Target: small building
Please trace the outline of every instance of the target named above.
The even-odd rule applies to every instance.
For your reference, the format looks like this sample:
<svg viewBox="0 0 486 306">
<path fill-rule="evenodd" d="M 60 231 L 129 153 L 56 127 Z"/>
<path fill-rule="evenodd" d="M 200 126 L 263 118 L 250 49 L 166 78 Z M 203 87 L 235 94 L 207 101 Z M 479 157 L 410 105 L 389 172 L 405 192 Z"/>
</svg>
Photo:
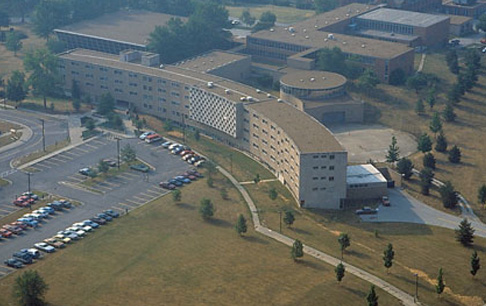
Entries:
<svg viewBox="0 0 486 306">
<path fill-rule="evenodd" d="M 463 2 L 452 0 L 443 0 L 442 5 L 442 10 L 444 14 L 463 16 L 470 17 L 475 19 L 479 19 L 482 14 L 486 13 L 486 1 L 468 1 Z"/>
<path fill-rule="evenodd" d="M 361 200 L 378 199 L 387 194 L 387 180 L 377 168 L 370 164 L 366 164 L 362 165 L 347 166 L 347 200 Z"/>
<path fill-rule="evenodd" d="M 450 34 L 456 36 L 463 36 L 473 32 L 473 18 L 464 16 L 450 15 Z"/>
</svg>

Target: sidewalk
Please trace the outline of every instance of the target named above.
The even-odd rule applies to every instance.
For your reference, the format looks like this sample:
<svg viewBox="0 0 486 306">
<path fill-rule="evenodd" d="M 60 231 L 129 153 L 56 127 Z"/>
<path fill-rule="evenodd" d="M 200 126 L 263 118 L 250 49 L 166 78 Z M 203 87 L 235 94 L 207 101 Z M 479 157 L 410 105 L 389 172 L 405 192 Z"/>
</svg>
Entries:
<svg viewBox="0 0 486 306">
<path fill-rule="evenodd" d="M 414 297 L 385 281 L 361 269 L 347 263 L 343 262 L 339 259 L 311 247 L 304 245 L 304 253 L 305 253 L 317 259 L 334 266 L 341 262 L 345 265 L 346 271 L 372 284 L 388 293 L 396 298 L 404 305 L 410 306 L 417 305 L 414 301 Z M 294 239 L 281 234 L 261 225 L 258 214 L 257 208 L 247 192 L 239 182 L 229 173 L 224 169 L 217 165 L 217 168 L 223 175 L 227 177 L 238 190 L 246 201 L 251 214 L 255 230 L 264 235 L 288 246 L 293 247 Z"/>
</svg>

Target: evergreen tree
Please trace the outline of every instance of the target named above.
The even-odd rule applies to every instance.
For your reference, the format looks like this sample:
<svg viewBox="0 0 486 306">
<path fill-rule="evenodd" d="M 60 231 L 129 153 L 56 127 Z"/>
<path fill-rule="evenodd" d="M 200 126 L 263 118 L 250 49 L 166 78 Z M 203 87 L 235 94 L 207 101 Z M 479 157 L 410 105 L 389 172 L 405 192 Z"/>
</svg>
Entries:
<svg viewBox="0 0 486 306">
<path fill-rule="evenodd" d="M 72 104 L 73 107 L 76 112 L 80 112 L 79 111 L 81 107 L 81 100 L 79 99 L 73 99 Z"/>
<path fill-rule="evenodd" d="M 472 245 L 473 245 L 474 240 L 474 236 L 475 230 L 472 226 L 470 222 L 465 218 L 460 222 L 459 226 L 456 230 L 455 228 L 456 240 L 459 242 L 464 246 L 468 247 Z"/>
<path fill-rule="evenodd" d="M 269 196 L 271 200 L 273 200 L 277 199 L 278 195 L 278 194 L 275 188 L 271 188 L 269 191 Z"/>
<path fill-rule="evenodd" d="M 394 256 L 395 253 L 393 249 L 393 246 L 390 242 L 384 252 L 383 261 L 384 259 L 384 265 L 387 269 L 387 274 L 389 269 L 391 266 L 392 268 Z"/>
<path fill-rule="evenodd" d="M 420 179 L 421 193 L 424 195 L 429 195 L 430 191 L 430 189 L 434 175 L 433 171 L 429 168 L 425 168 L 421 170 L 419 175 Z"/>
<path fill-rule="evenodd" d="M 303 249 L 303 245 L 300 240 L 298 240 L 298 239 L 294 241 L 291 252 L 291 256 L 294 261 L 296 261 L 300 258 L 302 258 L 304 254 Z"/>
<path fill-rule="evenodd" d="M 423 166 L 427 168 L 429 168 L 435 170 L 436 168 L 436 160 L 433 154 L 429 152 L 430 153 L 426 153 L 423 158 Z"/>
<path fill-rule="evenodd" d="M 41 305 L 45 305 L 44 296 L 49 287 L 42 278 L 37 271 L 33 270 L 28 270 L 16 278 L 14 285 L 13 291 L 14 295 L 17 299 L 20 305 L 24 306 Z"/>
<path fill-rule="evenodd" d="M 136 159 L 136 152 L 134 148 L 129 144 L 126 144 L 121 150 L 121 154 L 120 154 L 123 161 L 128 162 L 135 161 Z"/>
<path fill-rule="evenodd" d="M 210 218 L 214 215 L 214 208 L 213 204 L 210 199 L 204 198 L 200 200 L 200 207 L 199 212 L 203 218 L 203 219 L 207 219 L 206 220 Z"/>
<path fill-rule="evenodd" d="M 115 100 L 113 96 L 109 93 L 106 93 L 101 95 L 97 109 L 98 113 L 106 116 L 110 114 L 114 111 L 115 105 Z"/>
<path fill-rule="evenodd" d="M 367 305 L 370 306 L 378 306 L 378 297 L 375 291 L 375 286 L 373 285 L 371 285 L 370 290 L 366 297 Z"/>
<path fill-rule="evenodd" d="M 98 167 L 98 171 L 102 173 L 107 173 L 109 170 L 109 164 L 105 161 L 102 159 L 100 161 L 99 159 Z"/>
<path fill-rule="evenodd" d="M 445 285 L 443 279 L 443 271 L 440 267 L 438 276 L 437 278 L 436 291 L 438 295 L 442 294 L 445 288 Z"/>
<path fill-rule="evenodd" d="M 448 52 L 446 55 L 446 61 L 450 71 L 455 74 L 457 74 L 459 71 L 458 58 L 456 50 L 452 49 L 448 51 Z"/>
<path fill-rule="evenodd" d="M 436 151 L 439 152 L 445 152 L 447 151 L 447 147 L 448 145 L 447 140 L 442 131 L 441 131 L 437 137 L 435 148 Z"/>
<path fill-rule="evenodd" d="M 451 182 L 447 181 L 446 183 L 439 188 L 440 196 L 441 196 L 441 200 L 445 208 L 449 208 L 452 209 L 457 205 L 458 201 L 458 196 Z"/>
<path fill-rule="evenodd" d="M 430 89 L 427 94 L 426 101 L 430 108 L 432 110 L 436 103 L 436 91 L 434 87 Z"/>
<path fill-rule="evenodd" d="M 461 152 L 459 148 L 455 145 L 449 150 L 449 154 L 448 158 L 451 163 L 460 163 L 461 159 Z"/>
<path fill-rule="evenodd" d="M 442 124 L 439 113 L 437 112 L 435 112 L 433 116 L 429 125 L 429 127 L 430 131 L 434 133 L 434 135 L 440 131 L 442 130 Z"/>
<path fill-rule="evenodd" d="M 408 180 L 412 175 L 413 173 L 412 171 L 414 166 L 410 159 L 403 157 L 405 158 L 401 158 L 397 163 L 397 168 L 398 172 L 402 175 L 404 179 Z"/>
<path fill-rule="evenodd" d="M 235 228 L 238 234 L 241 235 L 247 232 L 247 227 L 246 220 L 243 214 L 240 214 L 238 217 L 237 222 Z"/>
<path fill-rule="evenodd" d="M 471 257 L 470 265 L 471 265 L 470 273 L 474 276 L 473 277 L 476 275 L 478 271 L 481 267 L 480 263 L 480 259 L 477 253 L 477 251 L 474 251 Z"/>
<path fill-rule="evenodd" d="M 454 104 L 460 103 L 459 102 L 461 97 L 464 93 L 464 90 L 463 85 L 458 82 L 456 82 L 450 89 L 447 94 L 447 96 L 449 103 Z"/>
<path fill-rule="evenodd" d="M 446 122 L 454 122 L 457 116 L 454 111 L 454 110 L 453 106 L 449 103 L 447 103 L 445 108 L 442 113 L 442 116 Z"/>
<path fill-rule="evenodd" d="M 289 227 L 294 223 L 295 219 L 295 217 L 292 211 L 287 210 L 285 213 L 283 220 L 285 224 Z"/>
<path fill-rule="evenodd" d="M 261 180 L 260 176 L 261 175 L 257 174 L 256 175 L 253 181 L 254 181 L 255 184 L 258 184 Z"/>
<path fill-rule="evenodd" d="M 350 238 L 348 234 L 346 233 L 341 233 L 338 238 L 338 241 L 340 245 L 341 253 L 341 259 L 343 259 L 343 257 L 345 249 L 349 247 L 350 245 Z"/>
<path fill-rule="evenodd" d="M 340 263 L 335 267 L 336 278 L 339 283 L 341 282 L 345 275 L 345 268 L 343 264 L 341 263 Z"/>
<path fill-rule="evenodd" d="M 415 111 L 418 115 L 422 115 L 425 111 L 424 103 L 423 103 L 422 99 L 418 99 L 415 105 Z"/>
<path fill-rule="evenodd" d="M 181 201 L 182 195 L 180 190 L 178 189 L 176 189 L 171 192 L 172 194 L 173 201 L 177 203 Z"/>
<path fill-rule="evenodd" d="M 486 203 L 486 186 L 484 183 L 478 190 L 478 202 L 483 205 L 485 205 Z"/>
<path fill-rule="evenodd" d="M 7 99 L 17 102 L 24 100 L 27 94 L 25 80 L 25 75 L 24 73 L 17 70 L 13 71 L 12 75 L 10 78 L 7 83 L 6 94 Z"/>
<path fill-rule="evenodd" d="M 419 137 L 418 142 L 418 144 L 417 149 L 420 151 L 424 153 L 428 152 L 432 150 L 432 141 L 430 137 L 425 133 L 424 133 Z"/>
<path fill-rule="evenodd" d="M 399 148 L 397 145 L 397 141 L 395 136 L 392 136 L 391 144 L 389 147 L 388 152 L 386 156 L 386 161 L 391 163 L 395 162 L 399 160 Z"/>
</svg>

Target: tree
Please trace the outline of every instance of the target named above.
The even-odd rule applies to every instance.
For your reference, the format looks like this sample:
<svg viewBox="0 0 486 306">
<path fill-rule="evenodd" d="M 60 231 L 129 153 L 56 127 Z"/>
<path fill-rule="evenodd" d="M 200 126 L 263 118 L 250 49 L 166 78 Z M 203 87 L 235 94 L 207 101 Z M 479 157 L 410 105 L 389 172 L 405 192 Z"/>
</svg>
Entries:
<svg viewBox="0 0 486 306">
<path fill-rule="evenodd" d="M 439 268 L 439 271 L 437 279 L 436 290 L 437 293 L 440 297 L 440 294 L 444 291 L 445 287 L 445 285 L 443 279 L 443 272 L 442 268 Z"/>
<path fill-rule="evenodd" d="M 286 212 L 285 210 L 285 214 L 283 219 L 285 224 L 289 227 L 294 223 L 295 219 L 295 217 L 292 211 L 287 210 Z"/>
<path fill-rule="evenodd" d="M 214 186 L 214 181 L 212 177 L 213 176 L 209 176 L 207 180 L 207 183 L 208 187 L 213 188 Z"/>
<path fill-rule="evenodd" d="M 172 197 L 173 201 L 177 203 L 181 201 L 182 195 L 180 190 L 178 189 L 176 189 L 171 192 L 172 193 Z"/>
<path fill-rule="evenodd" d="M 378 306 L 378 297 L 375 291 L 375 286 L 373 285 L 371 285 L 370 290 L 366 297 L 367 305 L 370 306 Z"/>
<path fill-rule="evenodd" d="M 94 120 L 90 118 L 90 120 L 87 120 L 85 125 L 88 131 L 92 131 L 94 130 L 96 126 L 95 127 L 95 122 Z"/>
<path fill-rule="evenodd" d="M 126 162 L 130 162 L 136 160 L 136 152 L 134 148 L 129 144 L 126 144 L 121 150 L 121 156 L 123 161 Z"/>
<path fill-rule="evenodd" d="M 24 58 L 24 67 L 26 71 L 30 73 L 28 82 L 34 90 L 34 93 L 43 97 L 44 107 L 47 110 L 47 101 L 46 97 L 55 93 L 58 91 L 58 87 L 60 80 L 57 69 L 58 66 L 57 61 L 57 57 L 55 56 L 46 49 L 36 49 L 27 51 Z"/>
<path fill-rule="evenodd" d="M 447 94 L 447 96 L 449 103 L 454 104 L 455 104 L 459 103 L 461 96 L 464 95 L 464 90 L 465 90 L 462 84 L 458 82 L 456 82 L 450 89 Z"/>
<path fill-rule="evenodd" d="M 201 198 L 199 212 L 203 219 L 207 220 L 207 219 L 211 218 L 214 214 L 214 206 L 210 199 L 204 198 L 202 200 Z"/>
<path fill-rule="evenodd" d="M 24 73 L 17 70 L 13 71 L 12 75 L 8 81 L 7 83 L 6 94 L 7 99 L 17 102 L 24 100 L 27 94 L 26 89 L 25 79 L 25 75 Z"/>
<path fill-rule="evenodd" d="M 447 103 L 445 108 L 442 113 L 442 116 L 446 122 L 454 122 L 456 118 L 456 114 L 455 114 L 453 106 L 449 103 Z"/>
<path fill-rule="evenodd" d="M 339 283 L 341 282 L 345 275 L 345 268 L 343 264 L 341 263 L 340 263 L 335 267 L 336 278 Z"/>
<path fill-rule="evenodd" d="M 345 56 L 341 49 L 337 47 L 331 48 L 333 49 L 325 48 L 320 50 L 317 57 L 317 61 L 316 65 L 319 70 L 329 71 L 344 74 L 347 70 L 347 66 L 345 60 Z"/>
<path fill-rule="evenodd" d="M 415 112 L 419 115 L 422 115 L 425 111 L 424 103 L 423 103 L 422 99 L 418 99 L 415 105 L 415 110 L 414 108 Z"/>
<path fill-rule="evenodd" d="M 278 194 L 275 188 L 271 188 L 269 191 L 269 195 L 270 199 L 274 200 L 277 199 L 278 195 Z"/>
<path fill-rule="evenodd" d="M 374 89 L 379 84 L 379 80 L 373 70 L 369 69 L 366 69 L 363 73 L 358 79 L 357 86 L 361 89 L 368 92 Z"/>
<path fill-rule="evenodd" d="M 399 160 L 399 148 L 397 145 L 397 141 L 395 136 L 392 136 L 391 144 L 389 147 L 386 157 L 386 161 L 390 163 L 391 163 L 395 162 Z"/>
<path fill-rule="evenodd" d="M 247 227 L 246 220 L 243 214 L 240 214 L 238 217 L 237 222 L 235 228 L 238 234 L 241 235 L 247 232 Z"/>
<path fill-rule="evenodd" d="M 455 145 L 449 150 L 449 154 L 448 158 L 451 163 L 460 163 L 461 159 L 461 152 L 459 148 Z"/>
<path fill-rule="evenodd" d="M 430 189 L 434 176 L 434 175 L 433 171 L 429 168 L 425 168 L 421 170 L 419 175 L 421 183 L 420 182 L 421 189 L 421 193 L 424 195 L 429 195 Z"/>
<path fill-rule="evenodd" d="M 79 85 L 78 81 L 77 81 L 73 79 L 72 81 L 71 92 L 71 96 L 74 100 L 78 100 L 81 99 L 81 95 L 82 95 Z"/>
<path fill-rule="evenodd" d="M 478 202 L 483 205 L 485 205 L 486 203 L 486 186 L 484 183 L 478 190 Z"/>
<path fill-rule="evenodd" d="M 400 68 L 397 68 L 390 73 L 389 79 L 389 83 L 396 86 L 405 84 L 406 79 L 406 75 L 404 70 Z"/>
<path fill-rule="evenodd" d="M 65 42 L 57 39 L 51 39 L 46 42 L 46 45 L 49 51 L 54 54 L 58 54 L 63 52 L 67 50 L 67 46 Z"/>
<path fill-rule="evenodd" d="M 474 240 L 474 236 L 475 230 L 470 223 L 465 217 L 460 223 L 458 228 L 455 229 L 456 240 L 462 244 L 464 246 L 468 247 L 472 245 L 473 245 Z"/>
<path fill-rule="evenodd" d="M 15 52 L 14 53 L 15 58 L 17 53 L 21 48 L 22 48 L 23 44 L 21 41 L 21 39 L 20 35 L 16 32 L 15 31 L 7 34 L 5 44 L 7 50 Z"/>
<path fill-rule="evenodd" d="M 350 246 L 350 238 L 348 234 L 346 233 L 341 233 L 338 238 L 338 242 L 340 245 L 341 255 L 341 259 L 343 259 L 344 250 Z"/>
<path fill-rule="evenodd" d="M 47 291 L 49 287 L 48 286 L 38 272 L 34 270 L 28 270 L 16 278 L 13 290 L 14 295 L 17 299 L 20 305 L 28 306 L 37 305 L 45 305 L 44 296 Z"/>
<path fill-rule="evenodd" d="M 424 74 L 420 73 L 417 74 L 412 76 L 407 79 L 406 84 L 408 88 L 415 90 L 416 93 L 419 94 L 418 93 L 421 89 L 426 87 L 428 82 L 427 83 L 427 78 Z"/>
<path fill-rule="evenodd" d="M 81 107 L 81 100 L 79 99 L 73 99 L 72 101 L 72 105 L 76 112 L 80 112 L 79 111 Z"/>
<path fill-rule="evenodd" d="M 255 184 L 258 184 L 259 183 L 261 179 L 260 180 L 260 176 L 261 175 L 257 174 L 256 175 L 253 181 L 254 181 Z"/>
<path fill-rule="evenodd" d="M 314 0 L 314 3 L 316 10 L 317 13 L 321 13 L 333 10 L 335 8 L 339 5 L 337 0 Z"/>
<path fill-rule="evenodd" d="M 433 116 L 429 125 L 429 127 L 430 131 L 434 133 L 435 136 L 439 131 L 443 130 L 442 129 L 442 124 L 439 113 L 437 112 L 435 112 Z"/>
<path fill-rule="evenodd" d="M 451 182 L 447 181 L 445 184 L 440 187 L 439 186 L 439 191 L 441 198 L 441 200 L 445 208 L 448 208 L 453 209 L 456 205 L 458 202 L 458 196 Z"/>
<path fill-rule="evenodd" d="M 395 253 L 393 249 L 393 246 L 390 242 L 384 252 L 383 261 L 384 259 L 384 265 L 387 269 L 387 274 L 389 269 L 391 266 L 392 268 L 394 256 Z"/>
<path fill-rule="evenodd" d="M 436 103 L 436 92 L 435 88 L 430 88 L 427 94 L 426 101 L 430 108 L 432 110 Z"/>
<path fill-rule="evenodd" d="M 97 109 L 97 112 L 102 115 L 107 115 L 113 112 L 115 107 L 115 100 L 113 96 L 109 93 L 105 93 L 101 95 Z"/>
<path fill-rule="evenodd" d="M 98 167 L 98 171 L 102 173 L 105 173 L 109 171 L 109 164 L 105 161 L 102 159 L 100 161 L 99 159 Z"/>
<path fill-rule="evenodd" d="M 446 55 L 446 60 L 449 70 L 454 74 L 458 74 L 459 72 L 458 58 L 456 50 L 452 49 L 448 51 Z"/>
<path fill-rule="evenodd" d="M 477 273 L 481 267 L 480 263 L 480 259 L 478 255 L 476 249 L 471 256 L 470 267 L 471 265 L 470 272 L 473 277 L 477 274 Z"/>
<path fill-rule="evenodd" d="M 424 133 L 419 137 L 418 142 L 418 144 L 417 149 L 422 152 L 424 153 L 428 152 L 432 150 L 432 141 L 429 136 L 425 133 Z"/>
<path fill-rule="evenodd" d="M 252 26 L 255 22 L 255 17 L 253 17 L 250 13 L 249 9 L 244 9 L 240 17 L 241 20 L 246 24 L 250 26 Z"/>
<path fill-rule="evenodd" d="M 413 173 L 412 171 L 414 166 L 410 159 L 403 157 L 405 158 L 401 158 L 397 163 L 397 168 L 398 172 L 402 175 L 404 179 L 408 180 L 412 175 Z"/>
<path fill-rule="evenodd" d="M 482 14 L 479 18 L 479 22 L 476 27 L 484 32 L 486 32 L 486 14 Z"/>
<path fill-rule="evenodd" d="M 436 160 L 433 154 L 429 152 L 430 153 L 426 153 L 423 158 L 423 166 L 427 168 L 429 168 L 435 170 L 436 168 Z"/>
<path fill-rule="evenodd" d="M 446 152 L 447 150 L 448 143 L 446 138 L 442 131 L 441 131 L 437 137 L 435 148 L 436 151 L 439 152 Z"/>
<path fill-rule="evenodd" d="M 200 134 L 199 130 L 196 130 L 194 136 L 195 140 L 198 141 L 200 140 Z"/>
<path fill-rule="evenodd" d="M 300 258 L 302 258 L 304 254 L 303 249 L 303 245 L 301 241 L 297 239 L 297 240 L 294 241 L 291 252 L 291 256 L 294 261 L 296 261 Z"/>
<path fill-rule="evenodd" d="M 466 65 L 468 69 L 475 70 L 479 69 L 481 66 L 481 57 L 479 51 L 475 48 L 469 48 L 471 49 L 467 49 L 464 59 Z"/>
<path fill-rule="evenodd" d="M 49 0 L 45 0 L 40 2 L 35 8 L 32 16 L 33 32 L 38 36 L 47 40 L 54 29 L 67 24 L 69 21 L 69 15 L 71 10 L 69 8 L 69 3 L 66 1 Z"/>
</svg>

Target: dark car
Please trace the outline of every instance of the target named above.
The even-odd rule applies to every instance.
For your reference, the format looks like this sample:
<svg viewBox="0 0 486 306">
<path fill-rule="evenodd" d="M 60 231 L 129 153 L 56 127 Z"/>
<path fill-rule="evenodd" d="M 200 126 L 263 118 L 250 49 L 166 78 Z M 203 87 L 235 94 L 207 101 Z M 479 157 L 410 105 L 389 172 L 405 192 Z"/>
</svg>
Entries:
<svg viewBox="0 0 486 306">
<path fill-rule="evenodd" d="M 364 209 L 360 209 L 356 210 L 356 214 L 358 215 L 371 214 L 376 214 L 378 213 L 378 209 L 374 209 L 366 206 L 362 208 Z"/>
<path fill-rule="evenodd" d="M 89 168 L 83 168 L 79 170 L 79 173 L 86 176 L 90 176 L 94 174 L 96 172 L 93 169 Z"/>
<path fill-rule="evenodd" d="M 199 178 L 202 178 L 203 176 L 202 174 L 195 170 L 191 170 L 193 169 L 187 171 L 187 173 L 188 173 L 195 176 Z"/>
<path fill-rule="evenodd" d="M 108 215 L 103 213 L 100 213 L 96 215 L 96 217 L 104 219 L 107 221 L 112 221 L 113 218 Z"/>
<path fill-rule="evenodd" d="M 61 211 L 63 210 L 63 206 L 60 202 L 56 201 L 55 201 L 51 203 L 48 203 L 46 206 L 53 208 L 56 211 Z"/>
<path fill-rule="evenodd" d="M 191 180 L 192 181 L 197 179 L 198 178 L 194 175 L 189 173 L 190 172 L 186 172 L 181 175 Z"/>
<path fill-rule="evenodd" d="M 33 262 L 33 256 L 29 253 L 17 252 L 13 254 L 13 258 L 14 258 L 20 261 L 24 264 L 32 264 Z"/>
<path fill-rule="evenodd" d="M 100 225 L 104 225 L 108 222 L 105 219 L 97 217 L 94 217 L 89 220 L 93 222 L 94 222 Z"/>
<path fill-rule="evenodd" d="M 10 267 L 18 269 L 22 268 L 23 266 L 22 262 L 14 258 L 11 258 L 4 261 L 4 264 Z"/>
<path fill-rule="evenodd" d="M 169 179 L 169 183 L 178 187 L 182 186 L 184 184 L 180 181 L 175 179 L 171 179 L 170 181 Z"/>
<path fill-rule="evenodd" d="M 70 208 L 72 207 L 72 203 L 69 201 L 62 199 L 63 200 L 55 201 L 53 202 L 57 202 L 64 208 Z"/>
<path fill-rule="evenodd" d="M 176 187 L 175 185 L 168 182 L 161 182 L 160 181 L 159 186 L 162 188 L 170 190 L 174 190 Z"/>
<path fill-rule="evenodd" d="M 117 166 L 117 162 L 111 159 L 103 159 L 103 163 L 104 162 L 110 166 L 111 167 L 115 167 Z"/>
<path fill-rule="evenodd" d="M 109 216 L 114 218 L 118 218 L 120 214 L 117 212 L 110 209 L 103 211 L 103 213 Z"/>
<path fill-rule="evenodd" d="M 185 184 L 191 183 L 191 180 L 181 175 L 179 176 L 177 176 L 173 178 L 183 183 L 187 183 Z"/>
<path fill-rule="evenodd" d="M 139 171 L 146 173 L 150 170 L 150 168 L 144 164 L 136 164 L 129 167 L 134 170 Z"/>
</svg>

